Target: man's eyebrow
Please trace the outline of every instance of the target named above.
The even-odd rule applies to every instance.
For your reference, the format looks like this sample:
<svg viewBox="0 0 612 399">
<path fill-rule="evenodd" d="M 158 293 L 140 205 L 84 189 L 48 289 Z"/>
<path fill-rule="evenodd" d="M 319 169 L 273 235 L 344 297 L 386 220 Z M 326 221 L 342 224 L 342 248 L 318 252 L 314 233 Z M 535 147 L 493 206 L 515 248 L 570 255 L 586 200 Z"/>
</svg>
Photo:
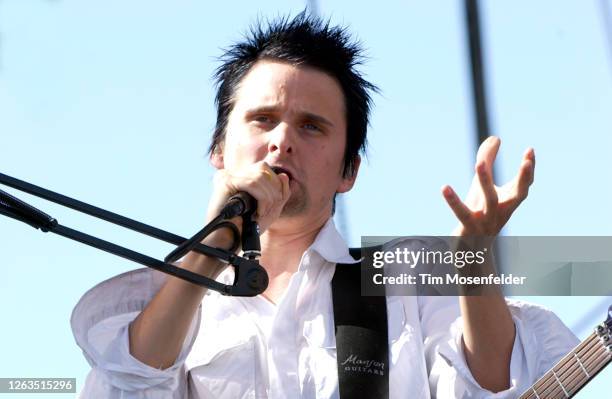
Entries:
<svg viewBox="0 0 612 399">
<path fill-rule="evenodd" d="M 246 110 L 246 115 L 251 115 L 261 113 L 271 113 L 276 112 L 278 108 L 275 106 L 261 106 L 257 107 L 254 107 Z"/>
<path fill-rule="evenodd" d="M 303 111 L 298 113 L 299 118 L 302 119 L 310 120 L 326 125 L 330 127 L 334 127 L 334 124 L 326 118 L 320 115 L 311 112 Z M 278 107 L 274 106 L 261 106 L 257 107 L 254 107 L 246 110 L 246 115 L 252 115 L 262 113 L 273 113 L 278 111 Z"/>
<path fill-rule="evenodd" d="M 313 113 L 307 112 L 301 112 L 300 115 L 305 119 L 315 121 L 333 128 L 335 126 L 332 122 L 325 118 L 319 115 Z"/>
</svg>

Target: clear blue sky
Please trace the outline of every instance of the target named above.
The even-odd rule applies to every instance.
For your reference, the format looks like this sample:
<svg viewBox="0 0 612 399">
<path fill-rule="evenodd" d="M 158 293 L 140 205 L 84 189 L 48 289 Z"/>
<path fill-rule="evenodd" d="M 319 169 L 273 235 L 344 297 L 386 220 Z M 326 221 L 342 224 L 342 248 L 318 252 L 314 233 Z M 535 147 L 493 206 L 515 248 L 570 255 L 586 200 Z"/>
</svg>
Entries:
<svg viewBox="0 0 612 399">
<path fill-rule="evenodd" d="M 3 0 L 0 6 L 0 171 L 187 237 L 201 227 L 213 172 L 205 155 L 214 121 L 212 74 L 216 57 L 256 19 L 302 10 L 304 1 L 232 2 L 171 1 L 110 1 L 100 2 Z M 537 1 L 488 1 L 481 7 L 492 129 L 503 141 L 496 167 L 499 183 L 513 177 L 525 147 L 534 146 L 537 158 L 536 181 L 527 200 L 516 213 L 504 233 L 514 235 L 612 235 L 612 157 L 612 60 L 603 30 L 602 10 L 598 0 Z M 371 60 L 362 69 L 382 90 L 373 112 L 369 154 L 353 191 L 344 198 L 348 241 L 357 246 L 361 235 L 441 235 L 450 232 L 456 223 L 439 192 L 444 183 L 465 194 L 471 178 L 475 150 L 462 1 L 395 1 L 362 3 L 319 1 L 320 13 L 348 26 L 364 42 Z M 89 368 L 73 340 L 69 325 L 70 310 L 86 290 L 106 278 L 138 266 L 54 235 L 46 235 L 6 218 L 0 218 L 0 298 L 2 317 L 0 377 L 76 376 L 80 387 Z M 170 252 L 171 246 L 21 194 L 65 224 L 158 257 Z M 552 308 L 582 339 L 603 316 L 611 298 L 530 298 Z M 609 369 L 577 397 L 586 399 L 611 388 Z M 402 210 L 392 206 L 392 200 L 405 204 Z"/>
</svg>

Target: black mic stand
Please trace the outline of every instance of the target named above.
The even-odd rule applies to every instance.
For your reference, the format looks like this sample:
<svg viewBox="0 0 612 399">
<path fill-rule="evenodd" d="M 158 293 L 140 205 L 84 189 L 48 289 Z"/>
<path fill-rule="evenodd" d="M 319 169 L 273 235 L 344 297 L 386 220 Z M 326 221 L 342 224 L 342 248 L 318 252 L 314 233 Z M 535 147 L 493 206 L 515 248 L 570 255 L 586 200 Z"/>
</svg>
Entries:
<svg viewBox="0 0 612 399">
<path fill-rule="evenodd" d="M 179 246 L 162 261 L 129 249 L 59 224 L 57 220 L 32 206 L 5 192 L 0 189 L 0 214 L 16 219 L 44 232 L 51 232 L 116 255 L 201 286 L 217 291 L 224 295 L 239 296 L 255 296 L 266 290 L 268 283 L 268 277 L 266 271 L 258 262 L 260 251 L 258 224 L 253 220 L 253 205 L 248 212 L 223 212 L 189 240 L 185 238 L 63 195 L 0 173 L 0 183 L 92 216 Z M 233 266 L 235 270 L 234 284 L 230 285 L 223 284 L 194 272 L 176 266 L 170 263 L 191 250 L 218 259 Z M 234 240 L 232 247 L 228 250 L 209 246 L 199 243 L 202 239 L 219 228 L 228 228 L 232 231 Z M 243 220 L 243 232 L 241 240 L 244 257 L 236 255 L 239 232 L 236 226 L 227 220 L 240 214 Z"/>
</svg>

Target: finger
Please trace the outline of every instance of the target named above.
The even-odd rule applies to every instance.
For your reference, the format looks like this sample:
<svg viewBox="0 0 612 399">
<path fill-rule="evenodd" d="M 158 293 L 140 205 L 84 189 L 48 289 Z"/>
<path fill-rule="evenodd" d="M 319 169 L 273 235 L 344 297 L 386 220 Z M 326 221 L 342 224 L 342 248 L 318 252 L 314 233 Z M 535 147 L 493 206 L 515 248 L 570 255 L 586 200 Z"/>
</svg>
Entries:
<svg viewBox="0 0 612 399">
<path fill-rule="evenodd" d="M 446 201 L 451 209 L 455 215 L 459 220 L 465 227 L 471 227 L 473 223 L 472 218 L 472 211 L 463 203 L 455 192 L 451 187 L 447 185 L 442 188 L 442 193 Z"/>
<path fill-rule="evenodd" d="M 276 193 L 282 191 L 282 185 L 278 175 L 266 162 L 262 162 L 261 170 L 263 175 L 267 180 L 267 182 L 273 185 L 272 190 Z M 279 196 L 280 198 L 280 193 Z"/>
<path fill-rule="evenodd" d="M 524 159 L 519 171 L 516 187 L 516 191 L 515 195 L 519 201 L 523 201 L 527 197 L 529 188 L 533 182 L 534 178 L 534 166 L 533 162 L 529 159 Z"/>
<path fill-rule="evenodd" d="M 273 182 L 274 180 L 273 171 L 271 171 L 264 169 L 263 171 L 262 169 L 262 174 L 269 182 Z"/>
<path fill-rule="evenodd" d="M 282 197 L 283 207 L 289 198 L 291 194 L 290 184 L 290 180 L 288 175 L 282 172 L 279 176 L 282 186 Z"/>
<path fill-rule="evenodd" d="M 280 215 L 291 194 L 291 191 L 289 181 L 290 180 L 287 174 L 283 173 L 277 175 L 281 183 L 280 200 L 275 202 L 274 206 L 270 212 L 270 214 L 276 215 Z"/>
<path fill-rule="evenodd" d="M 268 187 L 271 191 L 271 194 L 274 200 L 271 212 L 277 209 L 282 208 L 286 200 L 285 195 L 286 195 L 286 191 L 289 187 L 289 178 L 287 174 L 283 173 L 279 174 L 274 174 L 274 185 L 268 185 Z"/>
<path fill-rule="evenodd" d="M 498 197 L 493 183 L 492 174 L 490 170 L 484 162 L 479 162 L 476 167 L 476 173 L 478 177 L 481 189 L 484 195 L 485 200 L 484 205 L 483 213 L 486 215 L 492 214 L 496 210 L 498 203 Z"/>
<path fill-rule="evenodd" d="M 269 198 L 268 206 L 262 214 L 262 216 L 269 215 L 281 200 L 282 202 L 282 183 L 278 176 L 266 162 L 261 162 L 258 176 L 258 183 L 266 192 Z"/>
<path fill-rule="evenodd" d="M 476 160 L 477 163 L 484 161 L 491 169 L 491 170 L 497 155 L 501 142 L 499 137 L 494 136 L 490 136 L 483 141 L 478 150 Z"/>
<path fill-rule="evenodd" d="M 273 206 L 274 202 L 274 197 L 273 190 L 270 189 L 270 184 L 273 184 L 273 179 L 272 172 L 266 170 L 262 170 L 261 172 L 260 179 L 258 183 L 263 191 L 265 191 L 269 199 L 265 208 L 262 212 L 260 216 L 266 216 L 271 210 Z M 263 181 L 261 178 L 263 176 Z"/>
<path fill-rule="evenodd" d="M 531 180 L 529 184 L 533 183 L 535 172 L 536 159 L 535 154 L 535 150 L 532 148 L 528 148 L 525 152 L 525 153 L 523 158 L 531 161 L 532 165 L 531 170 Z"/>
<path fill-rule="evenodd" d="M 272 195 L 274 200 L 273 207 L 275 208 L 284 206 L 284 184 L 286 183 L 288 187 L 289 176 L 285 174 L 276 174 L 275 172 L 271 171 L 274 178 L 272 183 L 269 187 L 272 191 Z"/>
</svg>

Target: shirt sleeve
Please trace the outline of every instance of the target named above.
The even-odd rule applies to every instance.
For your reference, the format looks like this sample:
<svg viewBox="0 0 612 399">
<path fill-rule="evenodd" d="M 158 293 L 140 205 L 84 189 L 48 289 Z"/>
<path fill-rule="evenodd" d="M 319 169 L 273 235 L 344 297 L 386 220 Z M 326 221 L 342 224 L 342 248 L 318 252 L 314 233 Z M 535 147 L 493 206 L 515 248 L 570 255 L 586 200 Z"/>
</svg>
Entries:
<svg viewBox="0 0 612 399">
<path fill-rule="evenodd" d="M 187 376 L 184 362 L 194 343 L 201 316 L 200 309 L 192 322 L 181 351 L 174 365 L 162 370 L 151 367 L 141 362 L 130 354 L 128 326 L 134 320 L 163 284 L 165 277 L 162 273 L 149 269 L 139 269 L 115 277 L 100 284 L 88 291 L 74 308 L 71 319 L 71 325 L 75 339 L 92 368 L 80 393 L 80 397 L 86 398 L 159 399 L 163 398 L 182 399 L 187 398 Z"/>
<path fill-rule="evenodd" d="M 580 342 L 554 313 L 542 307 L 525 302 L 512 300 L 507 301 L 515 326 L 515 337 L 510 366 L 510 388 L 504 391 L 494 393 L 482 388 L 474 378 L 465 360 L 462 342 L 463 327 L 457 297 L 423 297 L 418 300 L 430 386 L 432 397 L 440 399 L 455 398 L 516 398 L 530 387 L 534 382 Z"/>
</svg>

